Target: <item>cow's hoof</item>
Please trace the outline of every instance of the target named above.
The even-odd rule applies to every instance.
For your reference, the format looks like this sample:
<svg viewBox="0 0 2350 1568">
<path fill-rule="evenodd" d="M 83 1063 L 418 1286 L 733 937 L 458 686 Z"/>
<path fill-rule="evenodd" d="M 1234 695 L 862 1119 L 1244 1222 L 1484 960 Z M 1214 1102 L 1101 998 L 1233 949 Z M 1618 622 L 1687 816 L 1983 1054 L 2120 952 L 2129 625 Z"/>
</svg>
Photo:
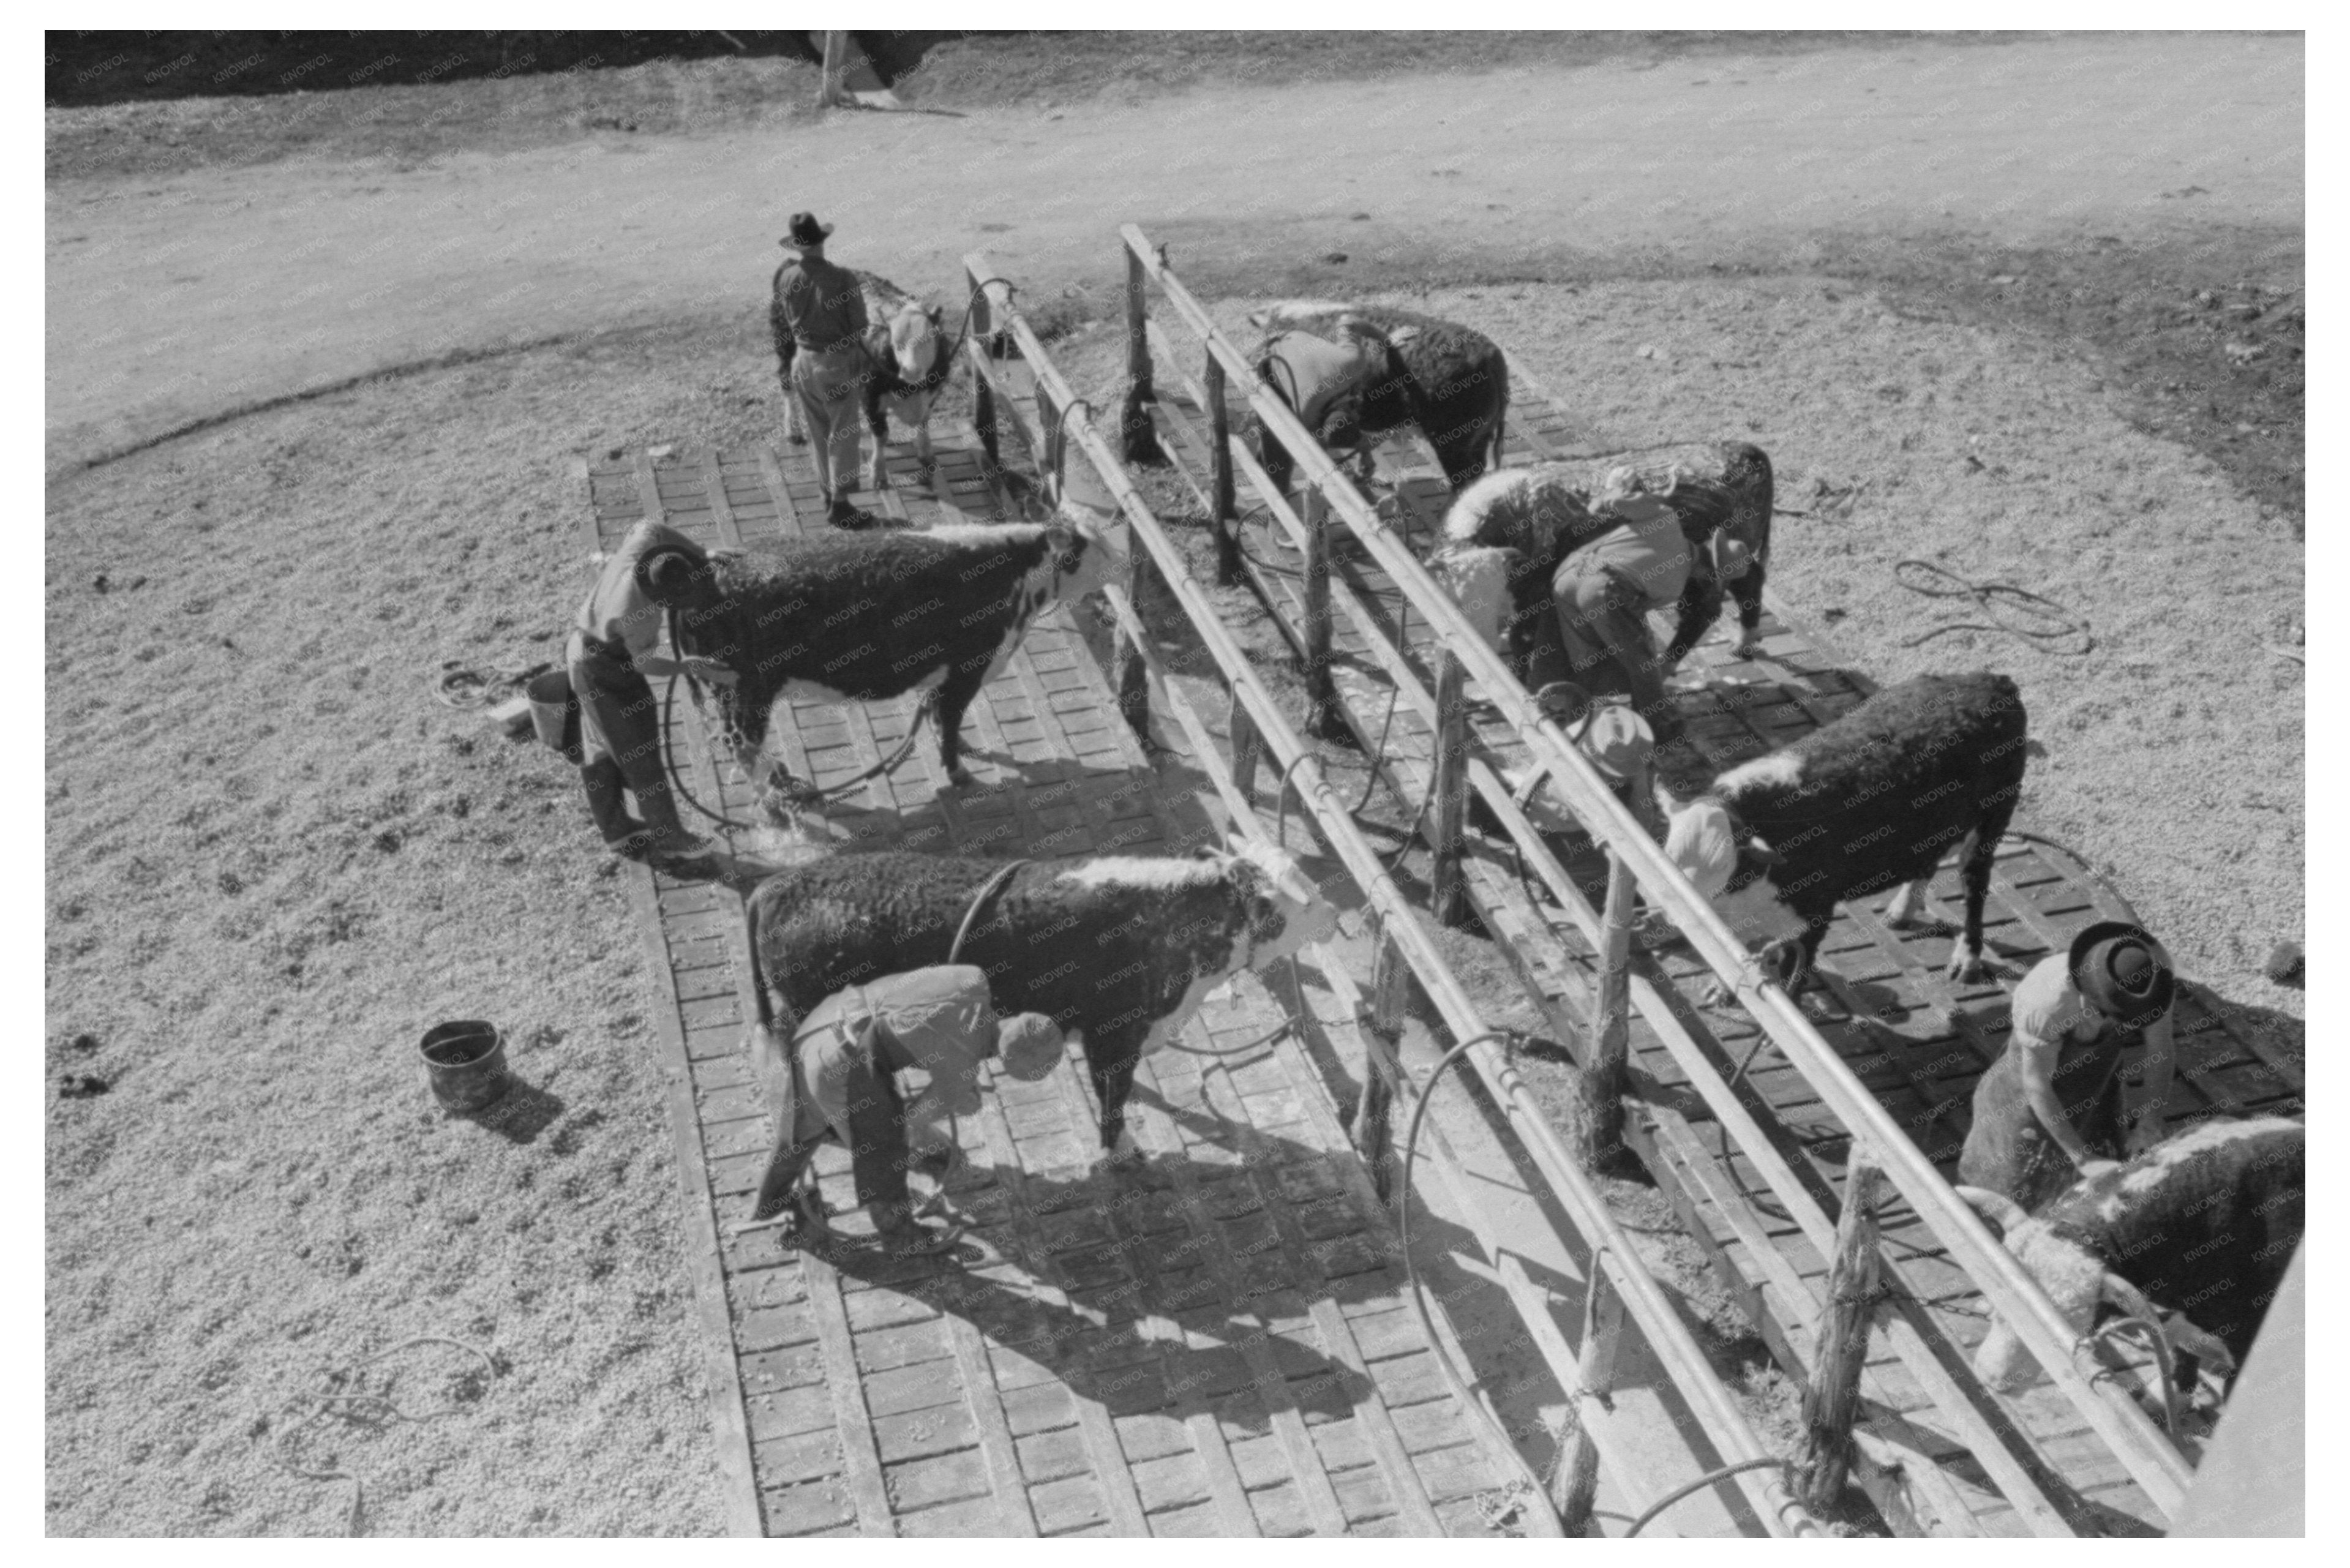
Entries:
<svg viewBox="0 0 2350 1568">
<path fill-rule="evenodd" d="M 1765 649 L 1760 639 L 1747 639 L 1735 643 L 1729 652 L 1731 659 L 1742 661 L 1759 659 L 1764 656 Z"/>
<path fill-rule="evenodd" d="M 797 446 L 805 446 L 808 444 L 809 439 L 806 431 L 787 431 L 786 439 L 789 443 Z"/>
<path fill-rule="evenodd" d="M 1727 984 L 1717 979 L 1709 982 L 1700 994 L 1699 1005 L 1707 1008 L 1719 1008 L 1730 1006 L 1734 997 L 1734 992 Z"/>
<path fill-rule="evenodd" d="M 1971 984 L 1990 979 L 1991 970 L 1980 952 L 1959 949 L 1954 951 L 1946 968 L 1946 979 L 1952 983 Z"/>
</svg>

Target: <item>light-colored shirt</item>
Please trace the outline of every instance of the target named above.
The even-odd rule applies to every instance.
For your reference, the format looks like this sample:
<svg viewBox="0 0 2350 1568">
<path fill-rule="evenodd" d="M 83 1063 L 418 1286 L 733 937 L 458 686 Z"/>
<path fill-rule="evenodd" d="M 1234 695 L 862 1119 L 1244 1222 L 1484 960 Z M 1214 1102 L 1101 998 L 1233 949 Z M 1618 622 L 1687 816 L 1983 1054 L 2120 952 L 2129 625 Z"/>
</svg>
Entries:
<svg viewBox="0 0 2350 1568">
<path fill-rule="evenodd" d="M 1589 565 L 1610 567 L 1641 587 L 1652 606 L 1662 606 L 1678 600 L 1688 580 L 1695 553 L 1673 508 L 1651 497 L 1636 495 L 1617 504 L 1615 510 L 1617 524 L 1575 552 Z"/>
<path fill-rule="evenodd" d="M 879 1023 L 903 1054 L 892 1060 L 885 1044 L 874 1069 L 882 1075 L 908 1065 L 922 1069 L 931 1080 L 922 1100 L 936 1110 L 956 1115 L 972 1115 L 981 1108 L 977 1083 L 981 1064 L 995 1049 L 998 1023 L 983 971 L 970 965 L 941 965 L 909 971 L 835 993 L 816 1005 L 795 1031 L 793 1053 L 800 1079 L 795 1136 L 801 1143 L 820 1137 L 827 1125 L 850 1143 L 848 1096 L 856 1067 L 849 1048 L 868 1021 Z"/>
<path fill-rule="evenodd" d="M 1385 345 L 1347 334 L 1336 342 L 1303 330 L 1290 330 L 1268 341 L 1263 357 L 1278 363 L 1288 374 L 1276 369 L 1272 384 L 1290 400 L 1300 421 L 1310 431 L 1315 430 L 1335 403 L 1362 385 L 1385 362 Z"/>
<path fill-rule="evenodd" d="M 2013 1033 L 2043 1044 L 2055 1045 L 2067 1042 L 2085 1043 L 2095 1040 L 2109 1027 L 2108 1021 L 2089 1003 L 2073 982 L 2067 954 L 2051 953 L 2033 967 L 2018 985 L 2010 1003 Z"/>
<path fill-rule="evenodd" d="M 819 354 L 848 346 L 869 325 L 862 289 L 854 274 L 823 257 L 804 254 L 785 268 L 777 283 L 777 295 L 794 340 L 802 350 Z"/>
<path fill-rule="evenodd" d="M 648 552 L 661 545 L 679 545 L 701 554 L 691 540 L 678 531 L 650 519 L 636 524 L 607 562 L 575 622 L 577 628 L 598 641 L 622 646 L 631 659 L 652 650 L 660 639 L 665 612 L 637 584 L 637 566 Z"/>
</svg>

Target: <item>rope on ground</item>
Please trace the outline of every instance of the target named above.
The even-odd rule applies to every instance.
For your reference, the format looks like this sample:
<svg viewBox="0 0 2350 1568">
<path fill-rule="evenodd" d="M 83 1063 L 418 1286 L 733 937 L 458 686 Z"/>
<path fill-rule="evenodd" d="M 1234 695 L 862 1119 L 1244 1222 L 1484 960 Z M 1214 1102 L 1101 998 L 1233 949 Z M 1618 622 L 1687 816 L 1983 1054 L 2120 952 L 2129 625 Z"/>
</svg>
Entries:
<svg viewBox="0 0 2350 1568">
<path fill-rule="evenodd" d="M 495 1378 L 500 1373 L 494 1357 L 471 1344 L 443 1335 L 422 1335 L 405 1340 L 376 1355 L 346 1366 L 323 1370 L 321 1389 L 297 1396 L 279 1407 L 279 1416 L 306 1404 L 311 1407 L 308 1416 L 280 1431 L 272 1449 L 279 1468 L 298 1478 L 320 1481 L 349 1480 L 354 1489 L 346 1518 L 345 1534 L 358 1536 L 363 1518 L 364 1487 L 358 1474 L 347 1469 L 312 1469 L 296 1465 L 285 1452 L 287 1441 L 329 1413 L 379 1423 L 419 1423 L 462 1412 L 458 1406 L 419 1412 L 403 1409 L 392 1400 L 388 1390 L 380 1394 L 349 1390 L 345 1386 L 368 1368 L 418 1345 L 444 1345 L 463 1351 L 479 1360 L 485 1377 Z"/>
<path fill-rule="evenodd" d="M 2003 582 L 1976 583 L 1931 562 L 1907 557 L 1894 566 L 1895 583 L 1908 590 L 1929 597 L 1970 599 L 1991 618 L 1986 622 L 1955 622 L 1940 626 L 1905 640 L 1903 647 L 1915 647 L 1950 631 L 1973 630 L 2011 633 L 2063 656 L 2085 656 L 2095 646 L 2088 624 L 2052 599 Z M 2063 646 L 2077 639 L 2079 647 Z"/>
<path fill-rule="evenodd" d="M 495 669 L 481 670 L 466 666 L 456 660 L 448 660 L 430 684 L 433 697 L 442 705 L 456 709 L 473 709 L 493 705 L 521 691 L 533 678 L 554 670 L 555 665 L 543 661 L 520 670 Z"/>
</svg>

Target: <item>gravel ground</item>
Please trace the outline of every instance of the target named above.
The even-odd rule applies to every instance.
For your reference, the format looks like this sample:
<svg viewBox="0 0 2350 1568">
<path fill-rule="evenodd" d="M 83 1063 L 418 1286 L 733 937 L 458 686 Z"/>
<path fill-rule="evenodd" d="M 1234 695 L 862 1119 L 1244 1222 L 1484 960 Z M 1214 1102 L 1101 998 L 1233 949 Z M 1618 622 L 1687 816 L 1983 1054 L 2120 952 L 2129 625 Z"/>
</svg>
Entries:
<svg viewBox="0 0 2350 1568">
<path fill-rule="evenodd" d="M 421 1334 L 452 1334 L 496 1358 L 485 1379 L 459 1350 L 421 1345 L 365 1376 L 411 1410 L 452 1409 L 411 1429 L 328 1419 L 291 1436 L 290 1461 L 361 1476 L 373 1533 L 712 1532 L 721 1524 L 641 957 L 566 768 L 432 702 L 424 686 L 444 659 L 507 667 L 555 656 L 555 633 L 581 588 L 574 453 L 627 442 L 767 439 L 775 410 L 758 320 L 749 309 L 704 328 L 612 337 L 377 383 L 259 415 L 53 484 L 47 513 L 47 1072 L 100 1077 L 109 1093 L 47 1101 L 47 1527 L 53 1533 L 338 1533 L 350 1487 L 287 1475 L 276 1449 L 321 1376 Z M 1880 679 L 1985 662 L 2016 674 L 2052 756 L 2033 771 L 2022 818 L 2106 866 L 2196 976 L 2229 998 L 2301 1016 L 2301 997 L 2258 977 L 2259 954 L 2302 924 L 2300 670 L 2259 650 L 2297 631 L 2302 551 L 2203 458 L 2129 428 L 2086 360 L 2044 340 L 1903 317 L 1834 278 L 1777 276 L 1481 287 L 1414 300 L 1503 335 L 1580 410 L 1628 441 L 1748 434 L 1775 454 L 1790 506 L 1819 482 L 1861 488 L 1848 516 L 1783 519 L 1774 580 Z M 2098 647 L 2085 659 L 1960 634 L 1902 648 L 1947 612 L 1890 587 L 1891 562 L 1913 556 L 2049 593 L 2091 620 Z M 458 1015 L 504 1023 L 523 1084 L 501 1129 L 442 1117 L 411 1054 L 426 1024 Z M 1709 1311 L 1694 1265 L 1683 1288 L 1766 1426 L 1789 1396 Z M 1116 333 L 1094 327 L 1061 348 L 1082 387 L 1116 388 Z"/>
<path fill-rule="evenodd" d="M 645 1011 L 655 983 L 568 767 L 543 747 L 504 739 L 428 693 L 443 660 L 510 668 L 560 655 L 556 632 L 585 588 L 578 484 L 567 452 L 656 431 L 746 431 L 742 394 L 714 397 L 702 372 L 749 346 L 729 331 L 555 350 L 375 386 L 260 416 L 52 486 L 47 561 L 47 1075 L 97 1075 L 109 1092 L 47 1103 L 47 1529 L 53 1534 L 341 1534 L 350 1486 L 293 1478 L 278 1463 L 360 1476 L 372 1534 L 707 1533 L 722 1527 L 656 1040 Z M 502 1023 L 520 1085 L 489 1126 L 446 1116 L 429 1096 L 414 1048 L 426 1026 L 460 1016 Z M 355 1385 L 445 1415 L 414 1426 L 328 1418 L 288 1435 L 322 1376 L 421 1334 L 452 1335 L 495 1358 L 495 1376 L 449 1346 L 411 1348 Z"/>
</svg>

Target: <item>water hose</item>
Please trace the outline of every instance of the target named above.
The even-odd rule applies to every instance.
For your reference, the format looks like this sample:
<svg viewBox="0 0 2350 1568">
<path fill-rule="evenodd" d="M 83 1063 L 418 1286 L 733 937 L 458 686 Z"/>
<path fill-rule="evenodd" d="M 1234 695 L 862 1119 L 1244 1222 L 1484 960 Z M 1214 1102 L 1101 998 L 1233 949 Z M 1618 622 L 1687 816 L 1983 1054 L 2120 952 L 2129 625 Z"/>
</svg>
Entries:
<svg viewBox="0 0 2350 1568">
<path fill-rule="evenodd" d="M 1397 1204 L 1398 1236 L 1415 1311 L 1430 1349 L 1456 1398 L 1485 1428 L 1492 1442 L 1508 1456 L 1539 1506 L 1556 1511 L 1542 1482 L 1501 1425 L 1497 1415 L 1473 1394 L 1462 1369 L 1457 1366 L 1437 1333 L 1429 1303 L 1429 1293 L 1411 1252 L 1409 1222 L 1412 1179 L 1420 1130 L 1438 1082 L 1473 1047 L 1489 1040 L 1512 1038 L 1513 1031 L 1494 1029 L 1480 1032 L 1449 1049 L 1420 1086 L 1406 1135 Z M 1399 1059 L 1398 1077 L 1408 1083 Z"/>
</svg>

